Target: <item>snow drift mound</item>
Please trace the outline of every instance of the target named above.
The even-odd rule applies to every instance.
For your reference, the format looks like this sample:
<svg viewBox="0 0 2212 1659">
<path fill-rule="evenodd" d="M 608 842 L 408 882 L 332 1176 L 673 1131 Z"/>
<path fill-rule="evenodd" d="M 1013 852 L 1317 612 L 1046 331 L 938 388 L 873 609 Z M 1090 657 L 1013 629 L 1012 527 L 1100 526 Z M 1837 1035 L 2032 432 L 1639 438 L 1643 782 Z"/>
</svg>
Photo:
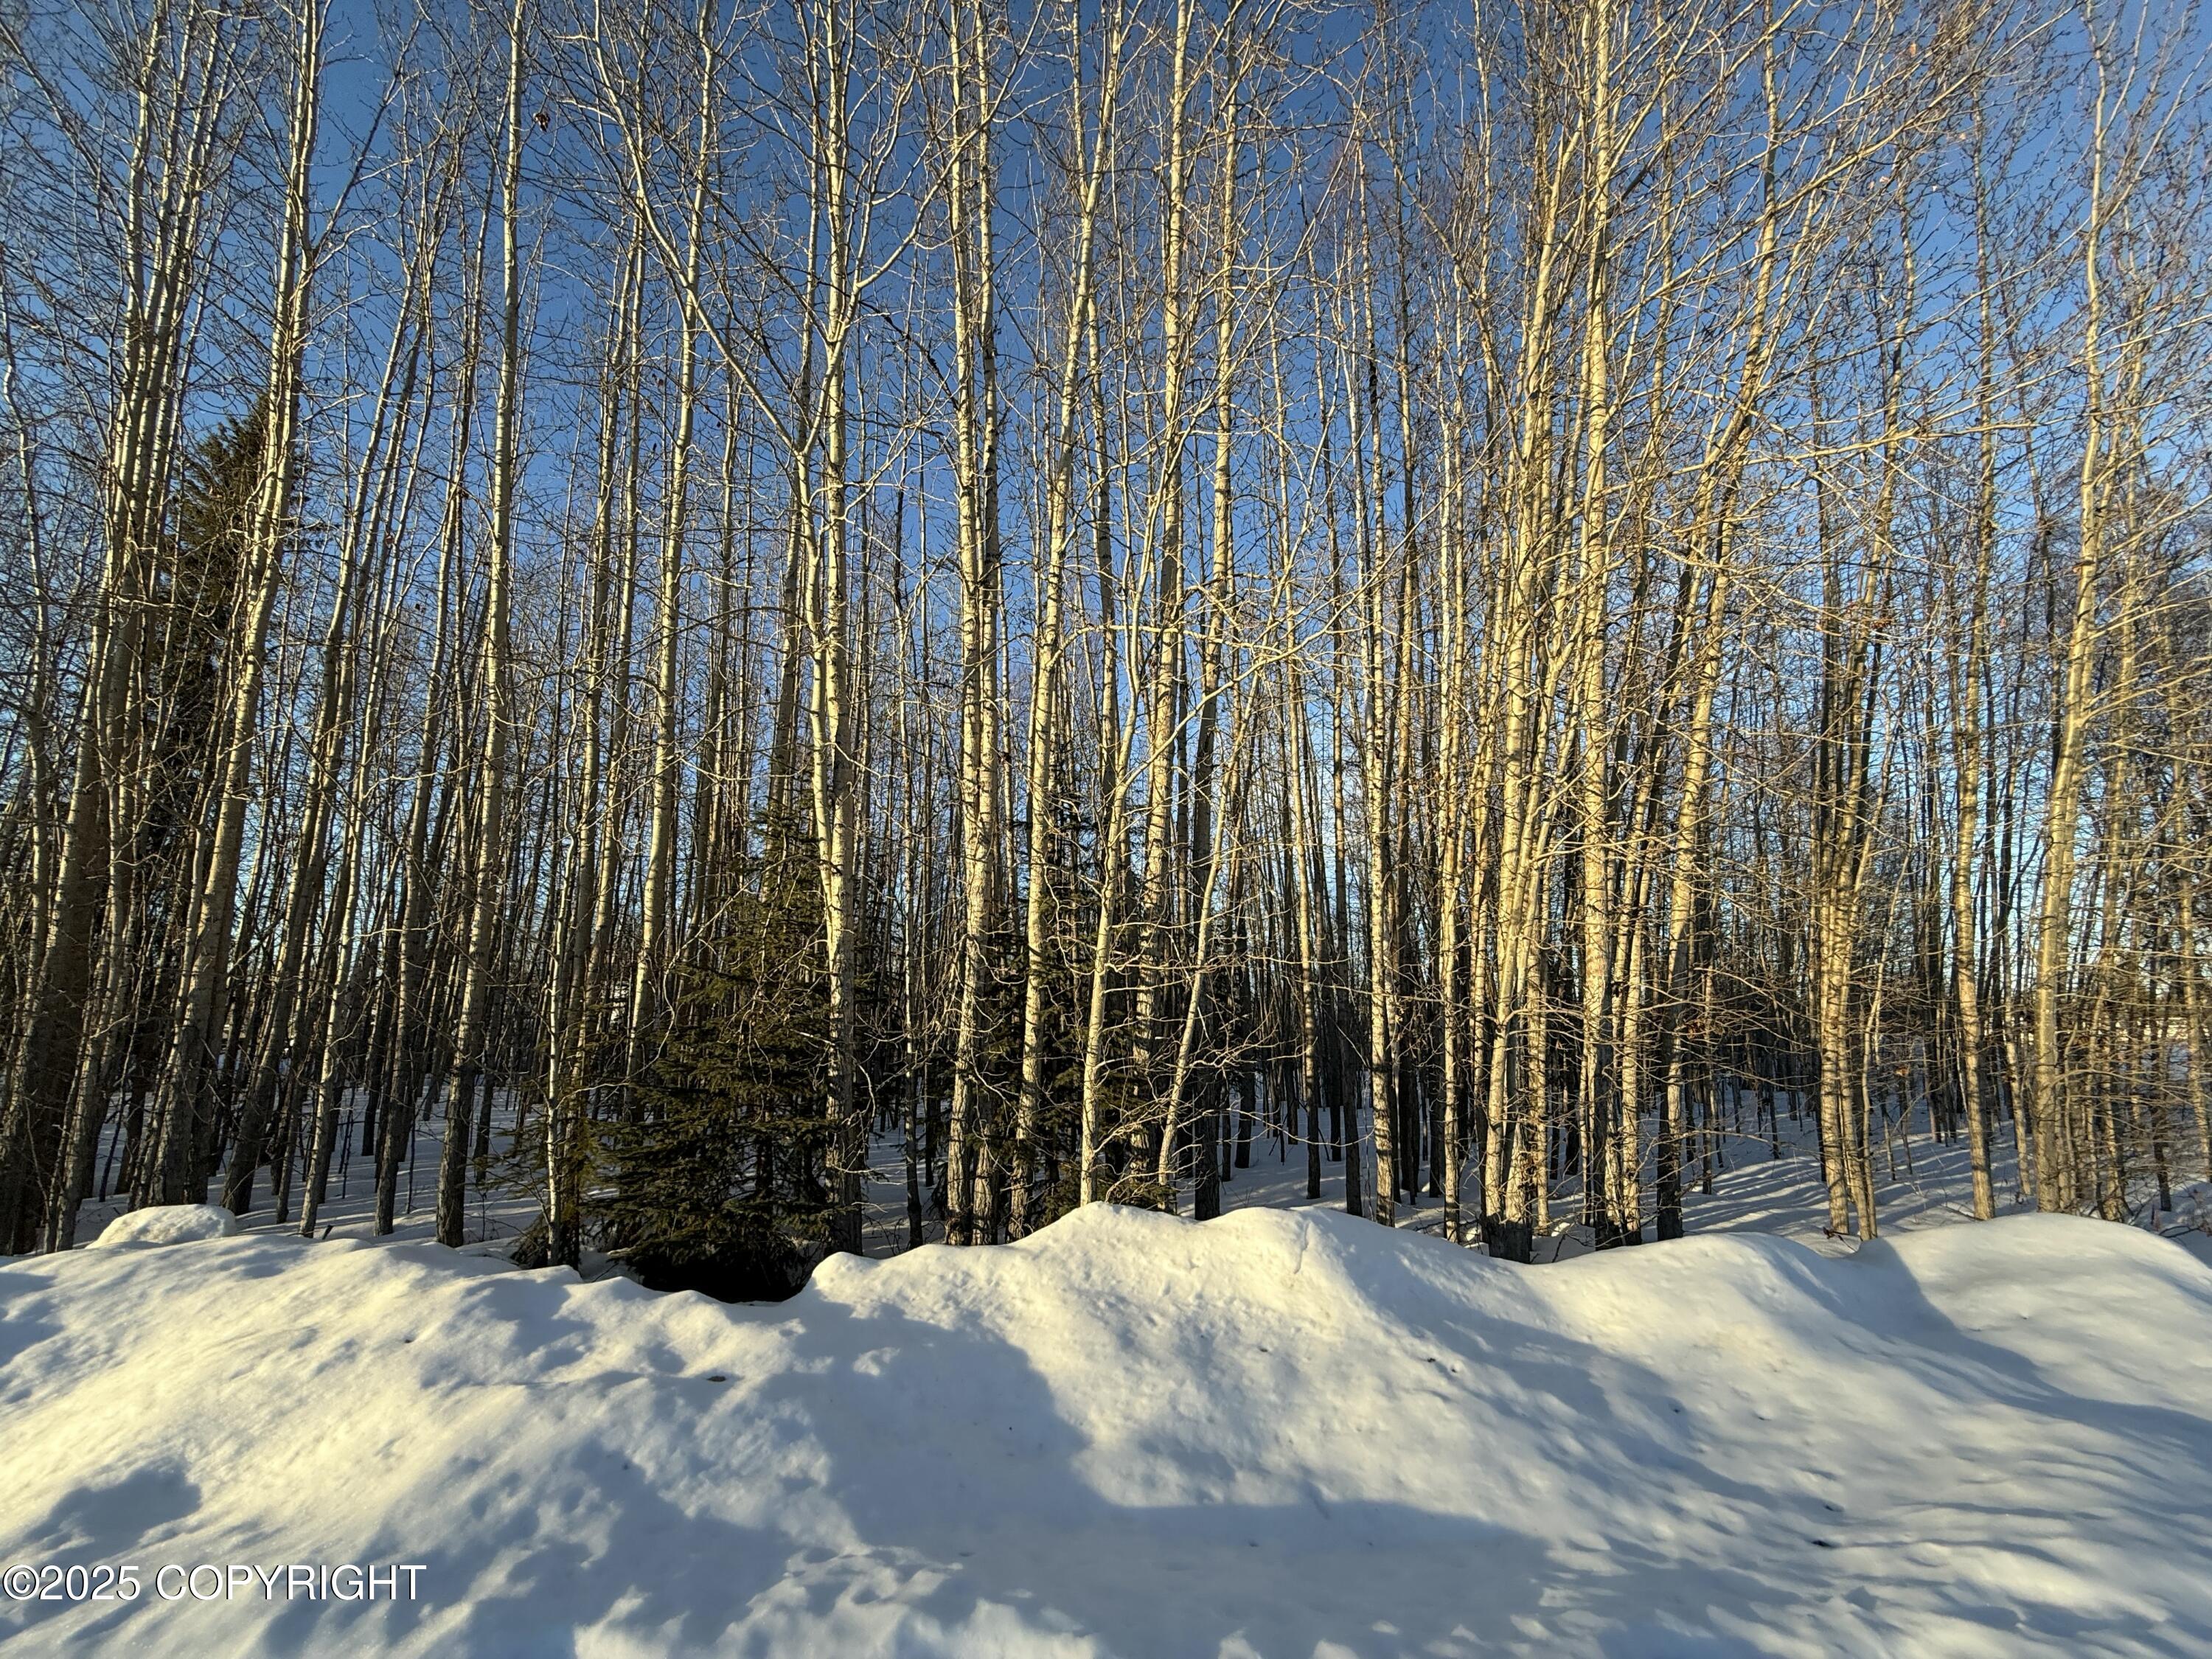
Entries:
<svg viewBox="0 0 2212 1659">
<path fill-rule="evenodd" d="M 94 1247 L 108 1248 L 128 1245 L 167 1245 L 237 1236 L 240 1231 L 240 1222 L 232 1211 L 217 1205 L 171 1205 L 143 1208 L 120 1214 L 102 1231 Z"/>
<path fill-rule="evenodd" d="M 757 1310 L 495 1267 L 434 1249 L 251 1239 L 0 1263 L 0 1563 L 137 1563 L 146 1589 L 133 1601 L 0 1601 L 27 1651 L 99 1646 L 139 1653 L 1074 1655 L 2205 1653 L 2212 1639 L 2212 1268 L 2139 1231 L 2039 1217 L 1926 1233 L 1836 1261 L 1768 1237 L 1716 1236 L 1527 1271 L 1330 1213 L 1244 1211 L 1205 1224 L 1095 1207 L 1015 1248 L 830 1261 L 795 1301 Z M 154 1594 L 159 1568 L 420 1565 L 414 1599 L 349 1600 L 254 1576 L 205 1601 Z"/>
</svg>

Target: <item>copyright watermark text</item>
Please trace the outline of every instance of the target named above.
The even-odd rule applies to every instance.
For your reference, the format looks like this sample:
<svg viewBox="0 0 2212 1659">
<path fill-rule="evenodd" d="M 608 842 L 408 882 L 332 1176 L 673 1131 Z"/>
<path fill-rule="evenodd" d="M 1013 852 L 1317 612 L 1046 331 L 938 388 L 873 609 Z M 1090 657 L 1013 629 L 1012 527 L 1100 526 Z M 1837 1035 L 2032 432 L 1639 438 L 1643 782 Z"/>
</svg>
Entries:
<svg viewBox="0 0 2212 1659">
<path fill-rule="evenodd" d="M 137 1563 L 52 1564 L 0 1566 L 0 1598 L 13 1601 L 134 1601 L 145 1595 L 166 1601 L 368 1601 L 419 1600 L 425 1564 L 173 1563 L 149 1567 Z"/>
</svg>

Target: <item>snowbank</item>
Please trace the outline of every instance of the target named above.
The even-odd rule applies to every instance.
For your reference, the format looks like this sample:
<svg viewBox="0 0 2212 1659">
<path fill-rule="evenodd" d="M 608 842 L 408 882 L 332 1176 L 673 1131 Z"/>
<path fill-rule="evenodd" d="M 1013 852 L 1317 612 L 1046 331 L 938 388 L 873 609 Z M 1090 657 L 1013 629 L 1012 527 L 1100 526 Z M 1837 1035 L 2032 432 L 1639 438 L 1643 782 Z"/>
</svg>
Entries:
<svg viewBox="0 0 2212 1659">
<path fill-rule="evenodd" d="M 106 1226 L 94 1243 L 100 1248 L 131 1245 L 167 1245 L 237 1236 L 240 1230 L 239 1219 L 231 1211 L 220 1206 L 202 1204 L 147 1207 L 123 1213 Z"/>
<path fill-rule="evenodd" d="M 1527 1271 L 1330 1213 L 1246 1211 L 1204 1224 L 1097 1207 L 1012 1249 L 832 1260 L 796 1301 L 754 1310 L 492 1265 L 431 1248 L 247 1238 L 0 1263 L 0 1563 L 137 1563 L 145 1590 L 131 1602 L 0 1601 L 0 1620 L 43 1652 L 71 1638 L 138 1653 L 989 1655 L 1697 1654 L 2177 1654 L 2212 1650 L 2212 1270 L 2141 1231 L 2047 1217 L 1931 1231 L 1832 1261 L 1772 1237 L 1705 1237 Z M 203 1601 L 152 1592 L 161 1566 L 419 1566 L 416 1600 L 303 1595 L 275 1573 Z"/>
</svg>

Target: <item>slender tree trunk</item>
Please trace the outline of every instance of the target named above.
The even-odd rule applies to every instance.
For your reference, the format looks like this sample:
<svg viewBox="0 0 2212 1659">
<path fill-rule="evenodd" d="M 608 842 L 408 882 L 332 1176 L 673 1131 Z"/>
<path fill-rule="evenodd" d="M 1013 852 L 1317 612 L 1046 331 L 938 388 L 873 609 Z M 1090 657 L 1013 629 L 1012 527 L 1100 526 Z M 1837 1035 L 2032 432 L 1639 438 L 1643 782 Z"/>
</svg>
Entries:
<svg viewBox="0 0 2212 1659">
<path fill-rule="evenodd" d="M 466 943 L 447 1099 L 447 1119 L 439 1171 L 436 1234 L 439 1243 L 456 1247 L 464 1241 L 467 1163 L 477 1086 L 485 1075 L 492 960 L 501 920 L 506 862 L 504 848 L 508 735 L 512 722 L 509 637 L 518 479 L 521 337 L 521 283 L 519 203 L 526 73 L 524 41 L 530 0 L 514 0 L 508 27 L 508 54 L 500 207 L 501 224 L 501 321 L 492 479 L 492 520 L 481 672 L 485 725 L 479 757 Z"/>
</svg>

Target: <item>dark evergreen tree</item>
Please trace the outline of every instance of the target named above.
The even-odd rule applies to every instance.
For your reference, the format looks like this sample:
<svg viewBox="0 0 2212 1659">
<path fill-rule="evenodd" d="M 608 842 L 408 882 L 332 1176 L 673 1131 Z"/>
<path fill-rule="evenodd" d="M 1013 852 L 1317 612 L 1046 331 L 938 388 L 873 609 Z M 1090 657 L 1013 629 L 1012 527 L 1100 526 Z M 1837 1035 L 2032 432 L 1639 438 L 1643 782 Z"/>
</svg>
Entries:
<svg viewBox="0 0 2212 1659">
<path fill-rule="evenodd" d="M 673 967 L 669 1022 L 652 1053 L 641 1055 L 629 1109 L 599 1127 L 604 1181 L 594 1194 L 598 1223 L 609 1249 L 654 1288 L 694 1288 L 725 1300 L 775 1300 L 794 1294 L 826 1247 L 836 1208 L 835 1184 L 824 1174 L 836 1137 L 822 1109 L 830 1053 L 829 994 L 812 842 L 793 825 L 765 823 L 763 852 L 748 857 L 708 937 L 693 943 Z"/>
</svg>

